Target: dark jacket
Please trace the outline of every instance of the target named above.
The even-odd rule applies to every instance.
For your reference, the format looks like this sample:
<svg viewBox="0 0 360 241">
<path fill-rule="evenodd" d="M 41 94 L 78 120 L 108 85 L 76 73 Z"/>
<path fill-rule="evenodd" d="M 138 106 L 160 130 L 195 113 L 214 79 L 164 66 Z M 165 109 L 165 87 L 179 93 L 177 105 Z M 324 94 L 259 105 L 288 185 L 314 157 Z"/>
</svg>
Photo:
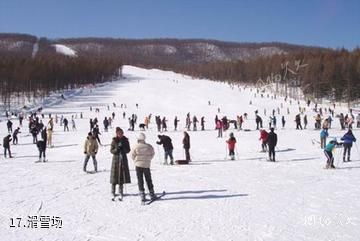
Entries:
<svg viewBox="0 0 360 241">
<path fill-rule="evenodd" d="M 37 146 L 40 152 L 41 151 L 45 151 L 46 149 L 46 141 L 42 140 L 41 140 L 37 142 Z"/>
<path fill-rule="evenodd" d="M 113 155 L 112 162 L 110 177 L 110 183 L 115 184 L 131 183 L 131 181 L 128 163 L 127 155 L 130 151 L 130 147 L 128 139 L 124 136 L 121 138 L 114 137 L 112 140 L 110 151 Z"/>
<path fill-rule="evenodd" d="M 9 148 L 10 147 L 10 143 L 12 140 L 11 136 L 9 135 L 7 136 L 3 139 L 3 147 L 5 148 Z"/>
<path fill-rule="evenodd" d="M 166 151 L 173 150 L 173 148 L 172 141 L 170 137 L 165 135 L 161 135 L 157 137 L 159 137 L 160 141 L 156 142 L 157 144 L 162 145 L 163 145 L 164 150 Z"/>
<path fill-rule="evenodd" d="M 188 134 L 187 133 L 183 139 L 183 148 L 186 149 L 190 149 L 190 138 Z"/>
<path fill-rule="evenodd" d="M 267 143 L 269 147 L 275 147 L 277 144 L 277 134 L 273 132 L 271 132 L 268 134 Z"/>
<path fill-rule="evenodd" d="M 340 139 L 342 140 L 344 144 L 348 144 L 348 145 L 352 146 L 352 143 L 357 141 L 356 140 L 356 139 L 353 134 L 348 132 L 349 133 L 347 133 Z"/>
</svg>

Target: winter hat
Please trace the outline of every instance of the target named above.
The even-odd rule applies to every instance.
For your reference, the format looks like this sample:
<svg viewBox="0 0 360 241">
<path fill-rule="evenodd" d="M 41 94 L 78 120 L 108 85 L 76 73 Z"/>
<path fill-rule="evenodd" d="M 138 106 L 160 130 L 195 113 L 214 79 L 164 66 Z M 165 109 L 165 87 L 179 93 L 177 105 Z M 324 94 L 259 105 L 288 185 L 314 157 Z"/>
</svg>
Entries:
<svg viewBox="0 0 360 241">
<path fill-rule="evenodd" d="M 88 136 L 92 136 L 92 132 L 90 132 L 89 131 Z"/>
<path fill-rule="evenodd" d="M 141 133 L 138 134 L 137 139 L 139 141 L 145 141 L 146 136 L 145 135 L 145 134 L 141 132 Z"/>
<path fill-rule="evenodd" d="M 231 138 L 232 136 L 233 138 L 234 134 L 232 132 L 229 134 Z"/>
<path fill-rule="evenodd" d="M 123 132 L 123 131 L 120 127 L 116 127 L 116 132 Z"/>
</svg>

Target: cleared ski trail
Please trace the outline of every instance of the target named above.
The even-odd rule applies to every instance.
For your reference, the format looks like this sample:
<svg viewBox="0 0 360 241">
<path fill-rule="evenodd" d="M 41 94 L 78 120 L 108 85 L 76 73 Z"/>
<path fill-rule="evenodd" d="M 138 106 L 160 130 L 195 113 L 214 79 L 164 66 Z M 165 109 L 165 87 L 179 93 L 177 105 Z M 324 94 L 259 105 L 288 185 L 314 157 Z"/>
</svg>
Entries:
<svg viewBox="0 0 360 241">
<path fill-rule="evenodd" d="M 226 84 L 194 79 L 174 73 L 157 70 L 148 70 L 127 66 L 123 69 L 126 79 L 100 86 L 91 90 L 82 90 L 63 101 L 49 101 L 53 105 L 45 106 L 44 112 L 67 116 L 68 120 L 77 113 L 77 131 L 65 132 L 57 123 L 53 137 L 55 147 L 47 149 L 48 163 L 36 163 L 38 152 L 29 135 L 25 124 L 19 137 L 19 145 L 12 147 L 15 159 L 5 159 L 0 153 L 0 234 L 2 240 L 245 240 L 357 240 L 360 235 L 360 157 L 354 145 L 352 152 L 353 163 L 337 163 L 338 153 L 334 164 L 340 168 L 333 170 L 324 170 L 325 160 L 322 150 L 310 140 L 319 138 L 319 131 L 313 130 L 313 113 L 308 109 L 309 129 L 301 131 L 295 130 L 294 118 L 298 108 L 297 102 L 280 110 L 287 120 L 286 128 L 277 130 L 279 141 L 276 163 L 265 162 L 267 154 L 260 152 L 259 132 L 254 130 L 254 111 L 258 108 L 266 127 L 268 118 L 263 115 L 263 107 L 267 108 L 268 116 L 284 99 L 254 98 L 250 89 L 232 89 Z M 148 113 L 153 115 L 150 129 L 146 131 L 147 141 L 154 146 L 156 154 L 152 164 L 152 175 L 156 193 L 166 189 L 166 196 L 148 206 L 141 206 L 133 163 L 129 159 L 132 183 L 126 186 L 123 202 L 111 202 L 109 181 L 111 162 L 110 146 L 115 126 L 122 127 L 130 141 L 130 145 L 134 145 L 139 128 L 134 132 L 127 131 L 129 115 L 136 112 L 140 123 Z M 156 146 L 157 133 L 154 121 L 155 115 L 167 116 L 168 122 L 168 135 L 173 139 L 175 159 L 183 159 L 182 132 L 185 122 L 185 117 L 188 112 L 198 117 L 205 116 L 206 131 L 190 131 L 192 164 L 183 166 L 160 166 L 164 151 Z M 224 138 L 216 138 L 217 133 L 214 129 L 214 117 L 226 115 L 232 119 L 246 111 L 250 117 L 243 126 L 251 132 L 236 131 L 238 158 L 234 161 L 225 158 L 225 141 L 230 131 L 224 133 Z M 99 174 L 82 173 L 83 157 L 83 146 L 89 127 L 89 118 L 99 118 L 102 144 L 97 155 Z M 51 229 L 10 228 L 10 218 L 22 217 L 25 221 L 28 215 L 48 215 L 61 217 L 64 226 L 60 229 Z M 102 121 L 105 116 L 109 117 L 113 111 L 117 114 L 111 128 L 107 133 L 103 131 Z M 336 118 L 330 131 L 331 136 L 343 135 Z M 176 114 L 180 120 L 179 131 L 173 132 L 173 120 Z M 6 133 L 6 123 L 0 122 L 0 131 L 2 138 Z M 120 109 L 121 103 L 127 104 L 127 109 Z M 88 164 L 88 171 L 93 168 L 91 159 Z M 287 107 L 291 110 L 290 116 L 285 113 Z M 124 110 L 127 114 L 126 119 L 121 118 Z M 359 131 L 355 129 L 355 136 L 360 138 Z M 100 108 L 100 113 L 95 113 L 94 108 Z M 277 115 L 278 126 L 282 116 Z M 78 118 L 81 111 L 85 119 Z M 112 105 L 113 101 L 118 105 L 115 109 Z M 218 106 L 222 112 L 217 113 Z M 88 110 L 91 104 L 93 111 Z M 14 126 L 19 124 L 15 119 Z"/>
</svg>

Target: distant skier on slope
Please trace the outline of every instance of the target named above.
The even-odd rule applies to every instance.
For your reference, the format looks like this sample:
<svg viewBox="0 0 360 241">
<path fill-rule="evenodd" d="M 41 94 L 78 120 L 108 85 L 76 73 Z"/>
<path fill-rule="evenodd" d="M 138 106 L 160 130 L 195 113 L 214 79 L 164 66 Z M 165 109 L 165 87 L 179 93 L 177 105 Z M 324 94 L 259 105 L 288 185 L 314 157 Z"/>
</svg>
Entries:
<svg viewBox="0 0 360 241">
<path fill-rule="evenodd" d="M 274 128 L 270 128 L 270 133 L 268 134 L 267 141 L 268 148 L 269 154 L 269 161 L 275 162 L 275 148 L 277 144 L 278 138 L 277 140 L 277 135 L 274 131 Z"/>
<path fill-rule="evenodd" d="M 184 137 L 182 141 L 184 150 L 185 150 L 185 155 L 186 161 L 190 162 L 191 161 L 190 154 L 189 149 L 190 151 L 190 138 L 189 134 L 185 131 L 184 132 Z"/>
</svg>

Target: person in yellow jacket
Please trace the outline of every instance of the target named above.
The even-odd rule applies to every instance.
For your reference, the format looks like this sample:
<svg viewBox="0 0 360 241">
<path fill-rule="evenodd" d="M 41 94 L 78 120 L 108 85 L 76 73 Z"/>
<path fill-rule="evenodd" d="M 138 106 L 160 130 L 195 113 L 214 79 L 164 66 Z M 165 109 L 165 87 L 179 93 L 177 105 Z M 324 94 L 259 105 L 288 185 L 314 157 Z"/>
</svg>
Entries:
<svg viewBox="0 0 360 241">
<path fill-rule="evenodd" d="M 91 156 L 93 160 L 93 163 L 95 172 L 97 172 L 97 164 L 96 155 L 98 151 L 98 144 L 96 139 L 91 132 L 89 132 L 84 145 L 84 150 L 85 158 L 84 162 L 83 171 L 86 172 L 86 170 L 87 164 Z"/>
<path fill-rule="evenodd" d="M 153 147 L 149 144 L 145 142 L 145 138 L 146 138 L 144 133 L 140 133 L 137 137 L 138 142 L 132 149 L 131 154 L 131 158 L 133 159 L 136 170 L 137 175 L 139 192 L 141 199 L 141 201 L 145 202 L 145 193 L 143 177 L 144 175 L 146 181 L 150 196 L 151 200 L 156 199 L 156 195 L 155 194 L 150 171 L 151 161 L 154 156 L 154 151 Z"/>
</svg>

